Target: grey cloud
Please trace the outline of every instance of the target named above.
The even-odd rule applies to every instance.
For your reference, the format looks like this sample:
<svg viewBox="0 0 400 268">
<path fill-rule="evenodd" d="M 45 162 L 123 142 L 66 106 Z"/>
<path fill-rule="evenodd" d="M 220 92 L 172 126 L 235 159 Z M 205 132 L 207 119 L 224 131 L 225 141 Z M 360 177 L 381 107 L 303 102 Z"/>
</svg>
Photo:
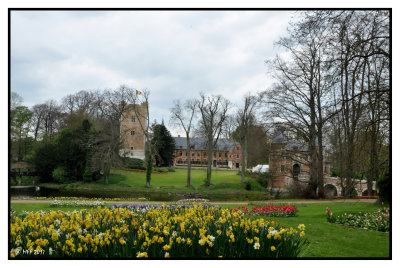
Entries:
<svg viewBox="0 0 400 268">
<path fill-rule="evenodd" d="M 13 12 L 11 19 L 12 32 L 11 53 L 11 88 L 23 96 L 26 103 L 40 103 L 52 98 L 57 99 L 80 90 L 112 88 L 122 84 L 137 88 L 150 88 L 155 116 L 160 123 L 162 115 L 167 123 L 170 109 L 173 99 L 198 97 L 200 91 L 215 94 L 224 94 L 233 101 L 238 101 L 247 91 L 264 89 L 266 67 L 263 61 L 274 55 L 273 44 L 284 33 L 291 12 L 253 11 L 110 11 L 103 12 L 45 11 L 30 11 L 28 12 Z"/>
</svg>

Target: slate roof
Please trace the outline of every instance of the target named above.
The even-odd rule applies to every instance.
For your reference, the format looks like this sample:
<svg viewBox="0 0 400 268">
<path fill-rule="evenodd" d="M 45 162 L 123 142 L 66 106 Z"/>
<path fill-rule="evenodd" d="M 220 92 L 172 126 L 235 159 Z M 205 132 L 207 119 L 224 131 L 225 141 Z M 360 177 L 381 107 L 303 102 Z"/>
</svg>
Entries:
<svg viewBox="0 0 400 268">
<path fill-rule="evenodd" d="M 233 150 L 237 143 L 233 141 L 232 142 L 228 139 L 219 139 L 217 143 L 217 150 L 220 151 L 228 151 Z M 190 141 L 193 150 L 206 150 L 206 139 L 204 138 L 191 138 Z M 173 137 L 175 142 L 175 149 L 182 149 L 186 150 L 187 148 L 186 137 Z"/>
<path fill-rule="evenodd" d="M 308 150 L 308 146 L 299 141 L 295 140 L 288 140 L 280 131 L 273 139 L 271 142 L 271 144 L 286 144 L 286 149 L 289 151 L 296 151 L 307 152 Z M 318 146 L 318 139 L 316 139 L 316 146 Z"/>
</svg>

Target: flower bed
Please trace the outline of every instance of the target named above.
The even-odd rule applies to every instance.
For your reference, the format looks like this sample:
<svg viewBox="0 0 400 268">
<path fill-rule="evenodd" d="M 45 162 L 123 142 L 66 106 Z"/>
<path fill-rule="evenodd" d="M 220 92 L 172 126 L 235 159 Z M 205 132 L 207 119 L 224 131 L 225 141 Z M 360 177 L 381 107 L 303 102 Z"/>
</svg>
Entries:
<svg viewBox="0 0 400 268">
<path fill-rule="evenodd" d="M 11 197 L 11 200 L 79 200 L 98 201 L 148 201 L 148 199 L 144 197 L 134 198 L 103 198 L 99 197 L 99 198 L 75 197 L 21 197 L 23 198 L 17 197 Z"/>
<path fill-rule="evenodd" d="M 243 206 L 239 207 L 236 209 L 232 209 L 230 210 L 234 212 L 238 211 L 241 211 L 246 215 L 262 216 L 279 217 L 289 217 L 296 216 L 297 211 L 297 207 L 291 206 L 287 206 L 289 205 L 283 206 L 270 204 L 270 205 L 265 206 L 261 207 L 254 206 L 250 211 L 247 207 Z"/>
<path fill-rule="evenodd" d="M 227 209 L 211 207 L 196 206 L 192 208 L 153 208 L 147 208 L 143 211 L 134 210 L 127 207 L 121 208 L 101 208 L 68 212 L 56 211 L 31 213 L 24 218 L 12 217 L 10 224 L 10 257 L 15 258 L 33 257 L 56 258 L 72 258 L 76 257 L 95 258 L 242 258 L 265 258 L 296 257 L 308 242 L 305 237 L 305 226 L 301 224 L 296 228 L 279 228 L 278 224 L 266 221 L 262 218 L 254 220 L 247 218 L 241 211 L 231 212 Z"/>
<path fill-rule="evenodd" d="M 50 203 L 50 207 L 92 207 L 105 206 L 105 202 L 101 201 L 80 200 L 55 200 Z"/>
<path fill-rule="evenodd" d="M 388 232 L 390 229 L 390 213 L 389 208 L 380 209 L 376 212 L 368 213 L 370 212 L 361 212 L 354 214 L 349 214 L 345 213 L 341 215 L 335 216 L 328 207 L 326 208 L 327 220 L 331 223 L 336 223 L 359 228 L 379 231 L 384 232 Z"/>
</svg>

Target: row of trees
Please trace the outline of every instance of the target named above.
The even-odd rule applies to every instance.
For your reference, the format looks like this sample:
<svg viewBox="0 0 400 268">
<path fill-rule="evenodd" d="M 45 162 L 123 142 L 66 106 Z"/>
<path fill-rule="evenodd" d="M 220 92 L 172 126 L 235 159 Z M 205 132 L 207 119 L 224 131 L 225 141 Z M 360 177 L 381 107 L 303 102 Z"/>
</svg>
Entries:
<svg viewBox="0 0 400 268">
<path fill-rule="evenodd" d="M 389 152 L 390 94 L 390 19 L 388 11 L 376 10 L 352 11 L 318 11 L 304 12 L 299 15 L 301 19 L 290 25 L 287 36 L 280 39 L 276 44 L 286 52 L 267 61 L 275 81 L 273 88 L 265 93 L 263 100 L 269 107 L 265 119 L 271 119 L 288 134 L 307 143 L 310 149 L 310 180 L 308 184 L 310 195 L 324 197 L 323 162 L 323 141 L 329 146 L 325 147 L 330 154 L 331 165 L 338 171 L 345 196 L 350 196 L 358 179 L 366 179 L 368 183 L 368 194 L 372 194 L 372 182 L 378 180 L 389 168 Z"/>
<path fill-rule="evenodd" d="M 92 91 L 83 91 L 64 97 L 59 105 L 52 100 L 34 106 L 30 109 L 23 105 L 21 96 L 12 92 L 10 109 L 11 123 L 11 157 L 13 161 L 29 161 L 35 165 L 42 181 L 52 181 L 65 182 L 77 180 L 90 181 L 104 175 L 105 182 L 108 183 L 111 168 L 123 166 L 123 158 L 119 155 L 123 139 L 129 133 L 123 133 L 121 129 L 121 122 L 128 108 L 128 103 L 138 104 L 142 102 L 147 103 L 150 91 L 144 90 L 140 97 L 134 89 L 122 86 L 116 90 Z M 171 163 L 173 149 L 171 144 L 163 144 L 163 140 L 168 139 L 170 143 L 172 138 L 165 126 L 154 123 L 148 128 L 149 120 L 148 114 L 144 116 L 137 116 L 146 136 L 146 157 L 151 160 L 154 154 L 158 163 Z M 152 165 L 147 164 L 148 174 L 147 185 L 150 186 L 150 178 Z"/>
</svg>

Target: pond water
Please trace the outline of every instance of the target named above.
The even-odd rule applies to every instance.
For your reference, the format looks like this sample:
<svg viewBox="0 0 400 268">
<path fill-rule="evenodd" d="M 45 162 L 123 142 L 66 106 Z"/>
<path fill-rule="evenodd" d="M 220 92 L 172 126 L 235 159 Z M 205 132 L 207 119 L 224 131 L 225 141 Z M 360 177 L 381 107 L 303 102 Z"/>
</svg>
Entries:
<svg viewBox="0 0 400 268">
<path fill-rule="evenodd" d="M 32 187 L 16 188 L 12 187 L 9 189 L 9 193 L 11 197 L 50 197 L 65 196 L 65 194 L 63 194 L 57 189 L 53 189 L 41 187 Z"/>
</svg>

